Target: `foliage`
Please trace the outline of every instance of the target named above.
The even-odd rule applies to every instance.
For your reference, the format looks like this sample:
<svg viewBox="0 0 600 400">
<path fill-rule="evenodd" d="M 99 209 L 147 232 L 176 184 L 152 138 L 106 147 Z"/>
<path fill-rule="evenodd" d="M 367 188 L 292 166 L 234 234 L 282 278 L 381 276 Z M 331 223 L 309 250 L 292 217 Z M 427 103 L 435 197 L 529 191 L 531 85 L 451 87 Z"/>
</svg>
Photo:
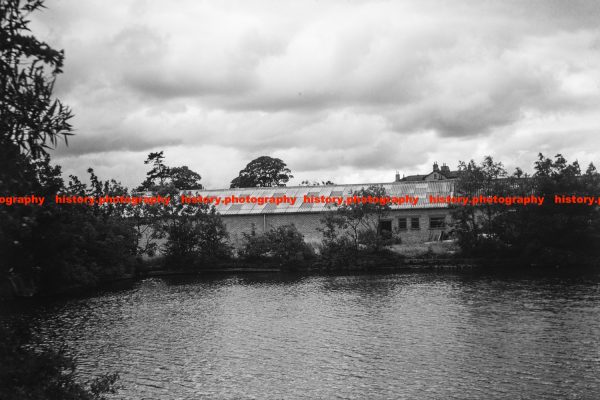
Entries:
<svg viewBox="0 0 600 400">
<path fill-rule="evenodd" d="M 273 259 L 280 262 L 285 263 L 311 258 L 313 255 L 312 249 L 305 243 L 303 235 L 299 232 L 295 226 L 293 224 L 274 227 L 261 234 L 254 233 L 250 234 L 244 233 L 245 245 L 241 252 L 241 256 L 247 260 L 268 259 Z"/>
<path fill-rule="evenodd" d="M 172 221 L 172 214 L 183 211 L 174 209 L 173 203 L 166 207 L 161 204 L 149 204 L 142 207 L 136 206 L 130 208 L 129 214 L 131 223 L 136 232 L 137 242 L 136 241 L 137 254 L 141 256 L 146 255 L 153 257 L 160 251 L 169 254 L 169 259 L 175 263 L 177 259 L 189 259 L 194 251 L 188 256 L 182 256 L 189 252 L 177 246 L 181 245 L 185 247 L 183 236 L 186 229 L 191 233 L 198 233 L 196 228 L 183 221 L 192 217 L 189 213 L 183 217 L 176 219 L 180 226 L 174 223 L 170 224 L 166 221 Z M 186 166 L 176 167 L 168 167 L 164 161 L 164 151 L 150 153 L 144 163 L 153 167 L 147 172 L 145 180 L 135 191 L 149 192 L 155 196 L 169 197 L 173 199 L 178 196 L 181 190 L 193 190 L 202 189 L 201 176 Z M 170 237 L 178 239 L 174 242 L 168 243 L 161 249 L 158 243 Z"/>
<path fill-rule="evenodd" d="M 335 183 L 329 180 L 325 181 L 317 182 L 319 181 L 313 181 L 305 180 L 300 183 L 300 186 L 328 186 L 335 185 Z"/>
<path fill-rule="evenodd" d="M 320 258 L 328 267 L 336 267 L 348 265 L 353 258 L 356 257 L 356 246 L 348 236 L 341 229 L 345 226 L 345 221 L 338 213 L 332 212 L 328 212 L 321 220 L 322 227 L 316 229 L 323 234 L 323 239 L 319 248 Z"/>
<path fill-rule="evenodd" d="M 164 152 L 150 152 L 144 164 L 153 166 L 146 174 L 146 178 L 136 190 L 139 191 L 148 191 L 155 192 L 170 187 L 173 191 L 186 190 L 195 190 L 202 189 L 201 176 L 197 173 L 191 170 L 187 166 L 175 167 L 168 167 L 164 161 Z"/>
<path fill-rule="evenodd" d="M 481 253 L 488 253 L 492 251 L 500 251 L 503 246 L 496 238 L 494 222 L 499 215 L 510 210 L 505 206 L 498 204 L 484 204 L 475 206 L 469 204 L 454 208 L 452 214 L 454 222 L 454 232 L 464 253 L 474 255 Z M 458 167 L 459 172 L 455 190 L 457 195 L 471 198 L 481 195 L 485 196 L 502 195 L 508 195 L 510 186 L 505 180 L 507 173 L 502 163 L 494 161 L 492 157 L 488 156 L 478 165 L 472 160 L 468 163 L 461 161 Z"/>
<path fill-rule="evenodd" d="M 131 211 L 131 219 L 137 233 L 137 254 L 153 256 L 160 251 L 165 257 L 166 266 L 174 268 L 191 268 L 214 260 L 228 258 L 231 251 L 228 241 L 228 235 L 221 219 L 214 209 L 204 204 L 181 204 L 172 200 L 168 205 L 158 204 L 135 207 Z M 150 153 L 145 163 L 153 165 L 146 178 L 137 190 L 149 191 L 155 196 L 176 198 L 182 190 L 202 189 L 200 182 L 201 176 L 186 166 L 172 168 L 165 165 L 163 151 L 155 153 Z M 160 241 L 165 242 L 159 246 Z"/>
<path fill-rule="evenodd" d="M 17 196 L 36 194 L 49 200 L 42 206 L 13 206 L 0 208 L 0 257 L 3 261 L 1 271 L 3 275 L 36 283 L 39 290 L 54 290 L 70 286 L 92 284 L 104 278 L 122 274 L 129 266 L 131 232 L 111 210 L 85 206 L 70 205 L 68 211 L 50 201 L 57 193 L 74 194 L 97 194 L 103 186 L 91 170 L 92 186 L 90 190 L 76 178 L 66 188 L 62 179 L 60 167 L 51 165 L 46 149 L 71 134 L 70 111 L 51 95 L 54 83 L 62 68 L 64 55 L 28 34 L 28 14 L 43 7 L 43 2 L 9 0 L 0 2 L 0 72 L 1 80 L 0 103 L 0 196 Z"/>
<path fill-rule="evenodd" d="M 171 267 L 183 269 L 188 268 L 196 262 L 198 253 L 199 239 L 199 230 L 197 222 L 195 218 L 180 218 L 171 220 L 165 224 L 163 228 L 168 239 L 163 246 L 163 251 L 166 256 L 167 265 Z"/>
<path fill-rule="evenodd" d="M 139 191 L 149 191 L 153 190 L 158 186 L 163 186 L 169 174 L 169 168 L 164 163 L 164 152 L 150 152 L 144 164 L 153 166 L 147 173 L 144 182 L 136 189 Z"/>
<path fill-rule="evenodd" d="M 211 206 L 210 211 L 203 213 L 198 223 L 199 234 L 198 239 L 201 257 L 205 260 L 221 259 L 228 258 L 231 254 L 231 249 L 227 242 L 229 236 L 221 217 L 216 212 L 215 208 Z"/>
<path fill-rule="evenodd" d="M 167 233 L 164 227 L 165 221 L 169 219 L 173 206 L 171 201 L 168 206 L 160 203 L 150 204 L 145 204 L 142 206 L 128 206 L 128 223 L 132 226 L 136 233 L 136 254 L 139 256 L 147 255 L 151 257 L 155 256 L 160 250 L 159 243 L 167 237 Z M 165 197 L 174 198 L 178 193 L 172 185 L 167 185 L 163 186 L 154 186 L 154 190 L 150 195 Z"/>
<path fill-rule="evenodd" d="M 558 153 L 553 161 L 540 154 L 535 165 L 535 172 L 533 178 L 533 189 L 538 196 L 545 196 L 546 200 L 544 207 L 523 208 L 513 215 L 509 215 L 499 221 L 499 236 L 502 241 L 509 243 L 514 252 L 534 261 L 542 263 L 565 264 L 583 262 L 587 259 L 594 259 L 600 257 L 600 250 L 597 245 L 600 239 L 600 210 L 597 205 L 571 204 L 567 205 L 555 204 L 554 195 L 594 196 L 596 199 L 600 193 L 600 176 L 591 164 L 586 173 L 582 174 L 577 161 L 569 164 L 563 156 Z"/>
<path fill-rule="evenodd" d="M 337 221 L 339 228 L 344 230 L 349 236 L 355 251 L 357 251 L 363 248 L 371 251 L 378 252 L 386 245 L 390 243 L 390 237 L 385 237 L 379 230 L 380 222 L 387 215 L 390 210 L 389 204 L 383 204 L 372 202 L 354 202 L 350 204 L 344 204 L 338 208 L 337 212 L 339 217 Z M 356 196 L 359 198 L 376 198 L 387 197 L 385 189 L 381 186 L 374 185 L 362 189 L 353 193 L 352 197 Z"/>
<path fill-rule="evenodd" d="M 181 190 L 199 190 L 203 188 L 202 184 L 200 184 L 201 176 L 197 173 L 191 170 L 186 166 L 179 167 L 170 168 L 169 173 L 169 177 L 172 183 L 176 189 Z"/>
<path fill-rule="evenodd" d="M 91 170 L 92 190 L 73 177 L 69 186 L 65 187 L 60 167 L 51 165 L 47 150 L 57 145 L 59 139 L 71 136 L 71 111 L 52 95 L 54 83 L 63 66 L 64 54 L 28 34 L 29 14 L 44 7 L 42 0 L 1 0 L 0 5 L 0 196 L 37 195 L 50 199 L 60 192 L 98 192 L 114 183 L 103 184 Z M 0 273 L 14 281 L 31 282 L 31 295 L 38 290 L 53 290 L 75 285 L 95 283 L 100 279 L 115 273 L 120 276 L 129 261 L 131 230 L 110 210 L 86 206 L 71 206 L 68 211 L 51 202 L 46 202 L 43 207 L 14 205 L 0 208 Z M 0 326 L 0 398 L 9 400 L 14 399 L 72 399 L 95 400 L 104 399 L 106 393 L 113 393 L 117 374 L 102 376 L 85 386 L 75 380 L 75 366 L 73 360 L 60 351 L 32 349 L 26 340 L 29 332 Z"/>
<path fill-rule="evenodd" d="M 230 188 L 261 187 L 269 187 L 284 186 L 293 177 L 290 170 L 281 159 L 262 156 L 250 162 L 244 169 L 240 171 L 239 176 L 232 180 Z"/>
<path fill-rule="evenodd" d="M 9 184 L 3 186 L 1 195 L 23 195 L 33 193 L 46 196 L 47 202 L 42 206 L 13 206 L 0 208 L 0 253 L 3 274 L 34 282 L 40 291 L 50 291 L 59 290 L 66 287 L 92 285 L 102 280 L 120 276 L 131 271 L 134 263 L 135 232 L 126 222 L 118 209 L 109 207 L 103 208 L 80 204 L 59 205 L 52 201 L 55 195 L 91 195 L 99 189 L 123 189 L 118 183 L 102 182 L 91 172 L 92 181 L 96 183 L 96 188 L 89 188 L 75 177 L 71 177 L 69 185 L 64 185 L 59 167 L 51 166 L 47 156 L 35 161 L 28 155 L 22 155 L 14 145 L 0 148 L 0 180 Z M 11 179 L 16 173 L 15 169 L 26 179 L 18 181 Z"/>
<path fill-rule="evenodd" d="M 167 240 L 161 249 L 166 257 L 167 266 L 177 268 L 185 268 L 194 267 L 216 260 L 229 258 L 231 251 L 228 241 L 228 234 L 220 216 L 216 212 L 214 208 L 206 205 L 171 204 L 164 215 L 157 222 L 155 228 L 164 233 Z"/>
<path fill-rule="evenodd" d="M 66 139 L 71 134 L 72 128 L 68 121 L 72 118 L 71 111 L 58 100 L 51 97 L 57 75 L 62 72 L 64 52 L 52 48 L 29 34 L 29 13 L 44 8 L 42 0 L 3 0 L 0 5 L 0 146 L 15 144 L 26 153 L 37 159 L 45 155 L 51 146 L 56 146 L 60 138 Z"/>
<path fill-rule="evenodd" d="M 3 339 L 0 343 L 0 394 L 0 398 L 6 400 L 103 400 L 107 398 L 104 394 L 112 394 L 116 392 L 115 384 L 118 378 L 118 374 L 109 374 L 101 376 L 86 384 L 82 384 L 77 380 L 74 360 L 66 355 L 64 351 L 57 351 L 49 349 L 35 350 L 29 345 L 30 339 L 29 332 L 25 329 L 8 328 L 1 326 L 0 332 Z"/>
<path fill-rule="evenodd" d="M 485 164 L 469 170 L 460 178 L 457 187 L 461 193 L 473 193 L 477 190 L 501 195 L 520 196 L 528 196 L 533 195 L 545 198 L 543 206 L 514 206 L 494 205 L 483 207 L 459 207 L 454 214 L 456 232 L 462 252 L 466 254 L 488 257 L 515 257 L 531 263 L 548 264 L 576 264 L 597 260 L 600 256 L 600 250 L 597 245 L 600 238 L 600 210 L 597 205 L 571 204 L 565 205 L 555 204 L 554 195 L 583 196 L 592 196 L 597 199 L 600 189 L 600 177 L 592 163 L 583 175 L 577 161 L 570 163 L 558 153 L 553 160 L 540 154 L 534 166 L 535 172 L 532 177 L 525 177 L 518 171 L 511 177 L 495 174 L 493 169 L 487 169 Z M 482 175 L 489 179 L 476 181 L 473 176 Z M 470 184 L 475 191 L 465 190 Z"/>
</svg>

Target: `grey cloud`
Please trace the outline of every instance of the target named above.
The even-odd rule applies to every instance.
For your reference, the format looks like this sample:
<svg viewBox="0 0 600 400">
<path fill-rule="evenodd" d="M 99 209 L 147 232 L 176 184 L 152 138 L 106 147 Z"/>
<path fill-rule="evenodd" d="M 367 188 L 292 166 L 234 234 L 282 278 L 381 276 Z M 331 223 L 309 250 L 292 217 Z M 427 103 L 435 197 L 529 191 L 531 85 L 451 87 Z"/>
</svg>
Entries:
<svg viewBox="0 0 600 400">
<path fill-rule="evenodd" d="M 600 97 L 598 6 L 595 1 L 455 1 L 425 0 L 404 2 L 365 1 L 357 2 L 335 1 L 322 4 L 265 1 L 230 3 L 183 2 L 175 9 L 160 1 L 121 3 L 58 1 L 37 20 L 37 27 L 45 27 L 48 41 L 67 50 L 65 74 L 58 79 L 57 94 L 74 109 L 77 132 L 69 148 L 60 147 L 57 154 L 83 156 L 122 151 L 143 152 L 158 148 L 215 146 L 215 151 L 247 157 L 260 153 L 282 154 L 301 171 L 344 167 L 373 170 L 421 165 L 425 159 L 452 147 L 452 155 L 471 157 L 470 150 L 486 151 L 505 130 L 519 131 L 528 149 L 543 144 L 545 124 L 561 123 L 568 128 L 567 115 L 585 122 L 580 131 L 590 132 L 600 124 L 593 116 Z"/>
<path fill-rule="evenodd" d="M 166 147 L 178 145 L 182 143 L 180 139 L 172 137 L 158 140 L 151 138 L 147 138 L 142 135 L 137 135 L 133 136 L 125 133 L 112 131 L 108 132 L 97 132 L 95 135 L 86 137 L 85 133 L 79 133 L 69 140 L 69 145 L 60 144 L 54 152 L 59 156 L 79 156 L 87 154 L 94 154 L 115 151 L 147 151 L 159 147 Z"/>
</svg>

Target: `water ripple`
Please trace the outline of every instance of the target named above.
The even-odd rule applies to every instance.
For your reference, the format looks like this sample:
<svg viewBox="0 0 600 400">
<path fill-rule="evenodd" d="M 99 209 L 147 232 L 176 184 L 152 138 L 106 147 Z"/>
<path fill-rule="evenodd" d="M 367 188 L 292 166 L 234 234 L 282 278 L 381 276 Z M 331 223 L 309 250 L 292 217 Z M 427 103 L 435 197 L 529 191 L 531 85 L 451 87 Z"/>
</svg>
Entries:
<svg viewBox="0 0 600 400">
<path fill-rule="evenodd" d="M 64 344 L 77 359 L 83 377 L 101 372 L 120 371 L 122 389 L 117 397 L 132 399 L 269 399 L 292 398 L 419 399 L 545 398 L 594 399 L 600 391 L 600 280 L 524 279 L 414 273 L 393 275 L 302 277 L 237 277 L 222 279 L 148 279 L 129 289 L 102 293 L 94 297 L 32 305 L 21 317 L 31 319 L 45 342 Z"/>
</svg>

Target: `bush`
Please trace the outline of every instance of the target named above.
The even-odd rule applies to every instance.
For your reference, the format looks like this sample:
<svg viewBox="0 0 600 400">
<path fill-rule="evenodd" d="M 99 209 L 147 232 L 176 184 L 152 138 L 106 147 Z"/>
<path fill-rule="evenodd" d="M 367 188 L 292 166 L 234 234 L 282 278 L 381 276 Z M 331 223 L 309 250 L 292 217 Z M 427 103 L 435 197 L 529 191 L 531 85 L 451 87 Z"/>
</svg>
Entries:
<svg viewBox="0 0 600 400">
<path fill-rule="evenodd" d="M 85 385 L 76 379 L 74 360 L 61 351 L 47 350 L 35 350 L 28 344 L 30 336 L 28 331 L 24 329 L 12 329 L 0 326 L 1 335 L 0 348 L 0 398 L 4 400 L 103 400 L 107 398 L 103 395 L 116 392 L 115 382 L 118 378 L 118 374 L 109 374 L 99 377 Z"/>
<path fill-rule="evenodd" d="M 345 235 L 340 235 L 339 229 L 344 226 L 344 218 L 337 213 L 332 212 L 326 214 L 321 221 L 322 227 L 317 229 L 323 234 L 323 239 L 319 248 L 319 252 L 321 260 L 328 267 L 336 267 L 348 265 L 355 256 L 357 251 L 354 243 L 352 239 Z"/>
<path fill-rule="evenodd" d="M 68 187 L 63 182 L 60 167 L 51 165 L 48 157 L 34 161 L 30 156 L 20 154 L 15 146 L 0 147 L 0 196 L 20 196 L 33 194 L 45 197 L 46 201 L 41 207 L 16 205 L 0 208 L 0 259 L 4 260 L 0 268 L 0 273 L 37 285 L 33 291 L 54 292 L 68 287 L 94 285 L 103 280 L 112 279 L 133 272 L 135 261 L 135 231 L 118 209 L 75 204 L 64 205 L 54 204 L 53 199 L 56 194 L 75 195 L 97 195 L 93 191 L 73 176 Z M 117 184 L 104 184 L 108 195 L 113 190 L 120 190 Z M 102 185 L 91 171 L 92 181 Z"/>
<path fill-rule="evenodd" d="M 164 230 L 167 240 L 163 247 L 166 265 L 170 267 L 183 268 L 196 267 L 216 260 L 230 258 L 231 249 L 227 241 L 228 235 L 222 220 L 213 207 L 209 210 L 201 208 L 185 206 L 181 208 L 184 212 L 175 212 L 160 225 L 160 229 Z"/>
<path fill-rule="evenodd" d="M 312 248 L 304 242 L 304 237 L 293 224 L 279 226 L 259 235 L 255 234 L 244 234 L 245 243 L 244 247 L 240 253 L 241 257 L 248 260 L 269 259 L 273 259 L 279 262 L 288 262 L 309 259 L 314 257 L 314 252 Z"/>
</svg>

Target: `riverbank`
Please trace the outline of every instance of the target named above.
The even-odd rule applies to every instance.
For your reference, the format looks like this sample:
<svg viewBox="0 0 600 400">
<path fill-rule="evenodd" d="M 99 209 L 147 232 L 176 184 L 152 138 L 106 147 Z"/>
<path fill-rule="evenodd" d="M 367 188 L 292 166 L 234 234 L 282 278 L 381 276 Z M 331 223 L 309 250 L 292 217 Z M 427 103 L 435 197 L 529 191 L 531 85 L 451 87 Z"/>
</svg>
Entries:
<svg viewBox="0 0 600 400">
<path fill-rule="evenodd" d="M 164 260 L 160 257 L 149 260 L 141 261 L 132 272 L 108 279 L 101 279 L 93 285 L 75 285 L 52 288 L 52 290 L 37 290 L 36 285 L 32 282 L 15 274 L 4 278 L 0 284 L 0 298 L 64 295 L 70 293 L 79 293 L 90 288 L 95 288 L 121 282 L 151 277 L 185 275 L 274 273 L 286 271 L 291 271 L 307 273 L 332 272 L 345 272 L 393 271 L 423 269 L 450 269 L 475 268 L 480 264 L 477 260 L 458 258 L 408 258 L 392 253 L 365 255 L 361 257 L 357 257 L 350 263 L 341 266 L 328 264 L 321 259 L 280 261 L 267 259 L 251 260 L 232 259 L 215 261 L 192 268 L 166 268 Z"/>
<path fill-rule="evenodd" d="M 586 271 L 597 269 L 598 263 L 574 264 L 575 265 L 534 264 L 522 259 L 510 258 L 472 258 L 462 257 L 456 251 L 449 252 L 447 246 L 439 246 L 433 250 L 431 245 L 427 246 L 393 249 L 376 253 L 359 253 L 350 259 L 342 262 L 317 256 L 306 259 L 279 260 L 271 258 L 264 258 L 251 260 L 236 258 L 221 260 L 198 262 L 192 267 L 181 268 L 169 267 L 167 262 L 162 256 L 144 260 L 138 259 L 136 264 L 129 273 L 98 280 L 94 284 L 82 285 L 68 285 L 41 289 L 31 281 L 14 274 L 0 280 L 0 298 L 31 297 L 77 294 L 89 290 L 108 286 L 121 282 L 128 282 L 153 277 L 184 276 L 220 274 L 244 274 L 294 272 L 303 274 L 314 275 L 325 273 L 339 273 L 360 274 L 372 272 L 396 272 L 416 270 L 467 270 L 476 269 L 512 272 L 524 271 L 536 269 L 541 271 L 568 270 L 579 270 Z M 190 265 L 188 262 L 180 265 Z"/>
</svg>

